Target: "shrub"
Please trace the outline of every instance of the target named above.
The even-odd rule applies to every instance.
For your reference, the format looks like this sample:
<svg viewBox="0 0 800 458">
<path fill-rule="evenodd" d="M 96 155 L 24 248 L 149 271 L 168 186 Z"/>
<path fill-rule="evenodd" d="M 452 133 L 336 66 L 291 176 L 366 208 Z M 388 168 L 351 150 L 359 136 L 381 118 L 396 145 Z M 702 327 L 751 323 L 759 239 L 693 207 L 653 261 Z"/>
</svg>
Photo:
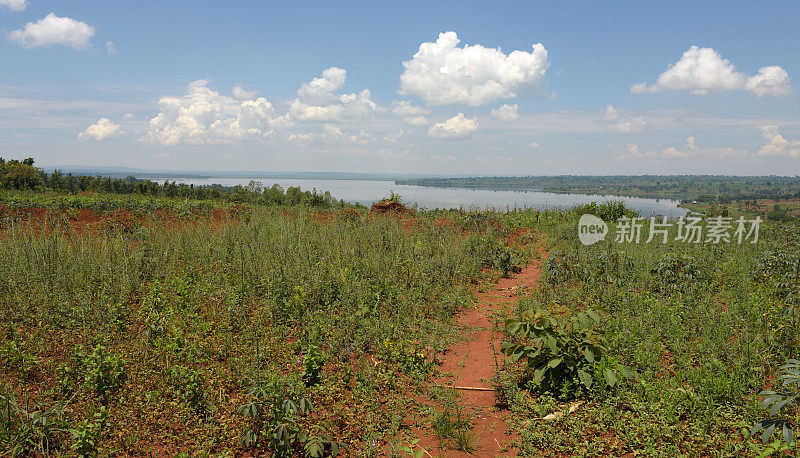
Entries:
<svg viewBox="0 0 800 458">
<path fill-rule="evenodd" d="M 763 401 L 763 408 L 768 410 L 768 417 L 757 423 L 752 430 L 752 435 L 762 431 L 762 441 L 766 444 L 773 435 L 779 431 L 785 443 L 791 447 L 796 447 L 796 443 L 794 431 L 796 425 L 794 421 L 797 417 L 797 398 L 800 394 L 800 360 L 791 359 L 779 368 L 780 375 L 777 379 L 781 386 L 777 391 L 765 390 L 760 394 L 765 397 Z"/>
<path fill-rule="evenodd" d="M 338 442 L 332 440 L 325 425 L 319 425 L 306 429 L 301 423 L 312 413 L 312 405 L 307 399 L 297 395 L 292 385 L 286 385 L 279 379 L 267 382 L 255 382 L 247 393 L 248 402 L 240 407 L 238 413 L 246 418 L 246 428 L 239 442 L 246 447 L 258 447 L 263 445 L 269 448 L 275 457 L 290 457 L 301 452 L 305 456 L 310 457 L 333 456 L 337 455 L 341 446 Z"/>
<path fill-rule="evenodd" d="M 596 380 L 595 373 L 599 372 L 600 381 L 610 388 L 616 386 L 622 376 L 631 377 L 630 371 L 621 367 L 617 370 L 613 366 L 602 363 L 608 351 L 606 338 L 602 330 L 595 329 L 600 322 L 600 318 L 597 312 L 591 310 L 580 312 L 568 319 L 555 316 L 542 309 L 536 309 L 524 313 L 522 320 L 511 319 L 506 321 L 506 332 L 512 340 L 503 343 L 501 351 L 515 361 L 524 360 L 532 374 L 531 382 L 534 388 L 540 391 L 560 394 L 565 397 L 573 397 L 582 389 L 591 389 Z M 575 385 L 576 379 L 580 385 Z"/>
</svg>

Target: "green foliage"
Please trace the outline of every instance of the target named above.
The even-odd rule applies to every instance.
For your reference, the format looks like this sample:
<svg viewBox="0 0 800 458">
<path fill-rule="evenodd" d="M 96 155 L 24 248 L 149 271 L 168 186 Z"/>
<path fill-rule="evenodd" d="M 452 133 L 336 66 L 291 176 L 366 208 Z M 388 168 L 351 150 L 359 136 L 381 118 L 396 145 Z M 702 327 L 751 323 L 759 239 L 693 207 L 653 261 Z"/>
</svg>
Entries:
<svg viewBox="0 0 800 458">
<path fill-rule="evenodd" d="M 70 448 L 76 457 L 85 458 L 97 456 L 99 447 L 103 437 L 103 433 L 107 423 L 108 412 L 105 406 L 100 406 L 99 410 L 94 413 L 92 420 L 85 420 L 75 427 L 69 430 L 72 437 L 73 442 Z"/>
<path fill-rule="evenodd" d="M 390 202 L 401 203 L 401 197 L 398 193 L 397 195 L 393 190 L 390 190 L 390 195 L 380 200 L 380 203 L 386 203 Z"/>
<path fill-rule="evenodd" d="M 173 388 L 182 404 L 188 408 L 191 414 L 201 419 L 206 418 L 209 413 L 209 404 L 205 390 L 205 378 L 201 372 L 192 368 L 181 366 L 170 368 L 170 377 Z"/>
<path fill-rule="evenodd" d="M 761 438 L 765 445 L 775 433 L 779 433 L 785 444 L 790 447 L 797 448 L 795 434 L 798 400 L 800 393 L 800 360 L 791 359 L 779 368 L 779 375 L 776 380 L 780 385 L 779 390 L 765 390 L 759 394 L 764 397 L 763 408 L 768 411 L 768 416 L 753 427 L 752 434 L 762 433 Z"/>
<path fill-rule="evenodd" d="M 442 443 L 445 445 L 464 452 L 470 453 L 474 451 L 476 447 L 474 434 L 471 429 L 471 423 L 463 416 L 463 412 L 457 404 L 452 404 L 447 406 L 444 410 L 438 412 L 432 421 L 432 427 Z"/>
<path fill-rule="evenodd" d="M 623 201 L 609 201 L 601 203 L 599 206 L 596 202 L 574 207 L 573 211 L 578 215 L 591 214 L 596 216 L 608 222 L 615 222 L 623 217 L 632 218 L 639 217 L 639 212 L 626 207 Z"/>
<path fill-rule="evenodd" d="M 621 370 L 604 362 L 608 351 L 606 338 L 602 330 L 597 329 L 600 323 L 600 316 L 593 310 L 582 311 L 568 318 L 557 317 L 542 309 L 535 309 L 524 313 L 521 320 L 513 319 L 507 320 L 505 330 L 511 340 L 505 342 L 500 350 L 514 361 L 524 361 L 531 372 L 533 385 L 538 391 L 556 393 L 566 397 L 573 397 L 582 389 L 591 389 L 597 380 L 611 388 L 616 386 L 622 378 L 630 376 L 630 372 Z M 599 377 L 594 376 L 595 372 L 599 372 Z"/>
<path fill-rule="evenodd" d="M 342 445 L 332 440 L 325 426 L 320 424 L 310 428 L 303 427 L 312 411 L 312 405 L 306 398 L 298 396 L 293 386 L 287 385 L 280 379 L 264 382 L 254 382 L 248 392 L 246 403 L 239 408 L 239 414 L 244 416 L 247 424 L 239 442 L 246 447 L 266 446 L 274 457 L 290 457 L 302 451 L 303 456 L 312 457 L 320 457 L 324 455 L 336 456 Z"/>
<path fill-rule="evenodd" d="M 402 339 L 394 340 L 385 339 L 378 351 L 378 355 L 383 361 L 398 364 L 401 370 L 405 373 L 413 376 L 422 377 L 430 373 L 434 367 L 435 361 L 433 357 L 428 354 L 423 346 L 418 340 L 410 341 Z"/>
<path fill-rule="evenodd" d="M 34 162 L 33 158 L 28 158 L 21 161 L 15 160 L 5 160 L 0 157 L 0 188 L 23 190 L 28 189 L 34 189 L 41 185 L 42 181 L 39 170 L 33 166 Z"/>
<path fill-rule="evenodd" d="M 15 456 L 22 455 L 34 455 L 47 456 L 61 449 L 62 444 L 58 437 L 60 433 L 66 431 L 67 424 L 64 420 L 64 406 L 60 404 L 45 405 L 33 402 L 26 398 L 22 404 L 11 392 L 0 392 L 0 454 Z"/>
<path fill-rule="evenodd" d="M 656 265 L 651 269 L 651 273 L 668 286 L 673 287 L 691 282 L 702 280 L 701 270 L 697 265 L 694 259 L 688 256 L 682 255 L 678 253 L 668 253 L 662 257 Z"/>
<path fill-rule="evenodd" d="M 10 368 L 19 372 L 25 380 L 30 380 L 35 375 L 39 360 L 33 355 L 26 351 L 14 340 L 7 340 L 0 349 L 0 360 L 4 361 L 5 365 Z"/>
<path fill-rule="evenodd" d="M 306 386 L 310 387 L 319 384 L 321 377 L 321 373 L 325 360 L 325 356 L 319 349 L 317 345 L 310 344 L 306 349 L 303 359 L 303 371 L 301 376 Z"/>
<path fill-rule="evenodd" d="M 125 369 L 125 362 L 122 356 L 111 354 L 104 345 L 98 344 L 88 356 L 85 363 L 86 373 L 86 382 L 89 388 L 93 390 L 95 395 L 99 397 L 104 405 L 108 403 L 110 396 L 117 392 L 121 388 L 127 377 Z"/>
</svg>

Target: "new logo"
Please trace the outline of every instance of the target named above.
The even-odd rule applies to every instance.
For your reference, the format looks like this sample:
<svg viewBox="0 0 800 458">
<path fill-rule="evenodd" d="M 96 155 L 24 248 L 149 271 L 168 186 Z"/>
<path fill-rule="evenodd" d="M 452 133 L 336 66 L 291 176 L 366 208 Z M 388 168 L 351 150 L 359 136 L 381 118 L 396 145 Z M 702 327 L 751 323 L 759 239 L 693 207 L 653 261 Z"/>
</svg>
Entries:
<svg viewBox="0 0 800 458">
<path fill-rule="evenodd" d="M 603 240 L 608 233 L 608 226 L 603 220 L 596 216 L 591 214 L 585 214 L 580 217 L 578 225 L 578 237 L 581 243 L 585 245 L 591 245 Z"/>
</svg>

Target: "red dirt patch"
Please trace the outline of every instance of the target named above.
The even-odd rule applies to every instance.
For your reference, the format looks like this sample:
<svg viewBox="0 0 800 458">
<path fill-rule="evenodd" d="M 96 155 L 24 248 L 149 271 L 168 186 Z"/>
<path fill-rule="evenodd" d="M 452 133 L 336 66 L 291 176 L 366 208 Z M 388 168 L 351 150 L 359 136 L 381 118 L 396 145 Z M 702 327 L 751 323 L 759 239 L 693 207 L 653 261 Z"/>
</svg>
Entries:
<svg viewBox="0 0 800 458">
<path fill-rule="evenodd" d="M 372 213 L 404 213 L 410 211 L 403 204 L 397 201 L 393 200 L 386 201 L 378 202 L 372 204 L 370 211 Z"/>
<path fill-rule="evenodd" d="M 463 311 L 457 319 L 459 324 L 471 330 L 470 339 L 452 346 L 444 355 L 440 369 L 443 375 L 435 381 L 441 384 L 492 389 L 496 374 L 495 359 L 503 357 L 499 352 L 502 336 L 501 332 L 493 332 L 490 318 L 493 312 L 516 301 L 520 291 L 534 286 L 541 274 L 542 260 L 538 260 L 522 269 L 520 273 L 510 278 L 500 279 L 489 291 L 477 293 L 478 306 Z M 459 390 L 461 406 L 474 426 L 472 432 L 475 438 L 476 450 L 471 454 L 454 450 L 441 450 L 438 440 L 432 432 L 428 435 L 420 434 L 420 445 L 430 451 L 440 451 L 441 456 L 488 456 L 517 455 L 517 449 L 512 445 L 520 438 L 509 426 L 510 412 L 497 407 L 494 391 Z"/>
</svg>

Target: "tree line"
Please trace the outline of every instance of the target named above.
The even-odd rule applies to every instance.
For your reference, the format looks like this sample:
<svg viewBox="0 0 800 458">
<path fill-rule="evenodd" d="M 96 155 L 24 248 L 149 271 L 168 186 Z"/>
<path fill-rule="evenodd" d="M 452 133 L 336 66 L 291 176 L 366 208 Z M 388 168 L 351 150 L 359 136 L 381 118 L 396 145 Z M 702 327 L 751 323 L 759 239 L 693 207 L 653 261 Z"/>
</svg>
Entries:
<svg viewBox="0 0 800 458">
<path fill-rule="evenodd" d="M 350 206 L 343 201 L 338 201 L 329 192 L 305 191 L 298 187 L 289 187 L 285 190 L 277 184 L 267 188 L 258 182 L 252 181 L 246 186 L 225 186 L 218 184 L 196 186 L 189 184 L 166 181 L 162 184 L 154 181 L 129 176 L 123 179 L 99 176 L 65 174 L 58 170 L 49 173 L 34 166 L 34 158 L 20 160 L 0 158 L 0 188 L 24 191 L 51 191 L 72 193 L 91 192 L 100 192 L 120 194 L 135 194 L 147 196 L 192 199 L 224 199 L 236 203 L 259 203 L 267 205 L 304 206 L 328 208 L 336 206 Z"/>
</svg>

